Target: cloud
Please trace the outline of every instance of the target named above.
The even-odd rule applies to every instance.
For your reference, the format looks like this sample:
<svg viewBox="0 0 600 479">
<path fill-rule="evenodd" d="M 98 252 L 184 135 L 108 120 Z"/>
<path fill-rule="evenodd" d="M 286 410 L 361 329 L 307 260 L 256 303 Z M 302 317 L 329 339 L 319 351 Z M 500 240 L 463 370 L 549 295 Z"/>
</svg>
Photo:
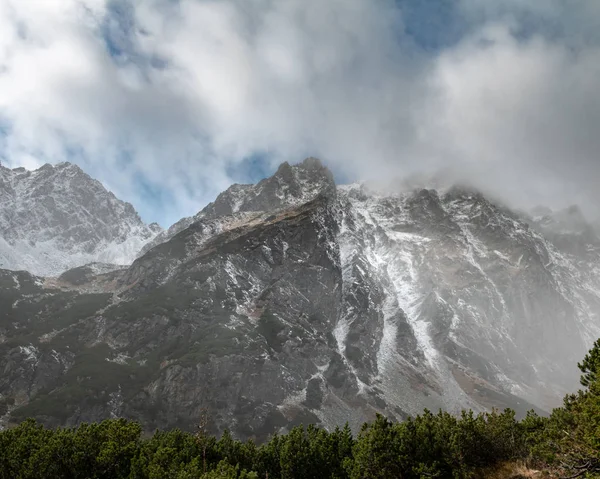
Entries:
<svg viewBox="0 0 600 479">
<path fill-rule="evenodd" d="M 116 2 L 100 0 L 47 0 L 41 3 L 6 0 L 0 4 L 0 127 L 4 133 L 0 146 L 0 155 L 12 166 L 69 160 L 76 162 L 143 213 L 144 218 L 168 223 L 193 213 L 233 181 L 246 181 L 248 159 L 262 158 L 262 172 L 282 161 L 298 161 L 308 154 L 324 158 L 340 177 L 351 179 L 406 174 L 450 166 L 477 183 L 519 203 L 564 203 L 597 201 L 593 178 L 598 178 L 600 99 L 597 83 L 600 49 L 593 18 L 600 18 L 596 2 L 573 2 L 567 11 L 559 1 L 481 2 L 462 0 L 451 12 L 444 1 L 416 13 L 409 2 L 343 0 L 243 0 L 141 0 Z M 456 22 L 444 36 L 438 32 L 445 20 Z M 437 23 L 429 28 L 427 21 L 437 16 Z"/>
<path fill-rule="evenodd" d="M 542 32 L 535 32 L 523 39 L 514 34 L 517 28 L 514 21 L 499 23 L 489 23 L 437 58 L 434 72 L 430 79 L 437 93 L 429 107 L 432 121 L 425 121 L 431 136 L 436 135 L 451 162 L 459 164 L 470 170 L 476 181 L 522 204 L 541 202 L 557 207 L 566 201 L 586 204 L 588 212 L 595 214 L 593 204 L 599 199 L 594 186 L 600 175 L 600 138 L 597 134 L 600 117 L 600 88 L 595 80 L 600 72 L 600 47 L 596 44 L 581 44 L 576 47 L 556 38 L 549 38 Z"/>
</svg>

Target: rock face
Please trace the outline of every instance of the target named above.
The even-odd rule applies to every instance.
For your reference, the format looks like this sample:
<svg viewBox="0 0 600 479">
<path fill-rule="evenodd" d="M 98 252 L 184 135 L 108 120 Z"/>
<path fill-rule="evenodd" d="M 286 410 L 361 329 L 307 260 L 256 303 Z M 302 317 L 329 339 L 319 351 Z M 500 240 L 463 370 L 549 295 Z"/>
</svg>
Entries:
<svg viewBox="0 0 600 479">
<path fill-rule="evenodd" d="M 576 363 L 600 332 L 600 251 L 596 235 L 581 237 L 582 248 L 555 238 L 538 216 L 521 216 L 491 202 L 477 192 L 458 187 L 442 192 L 424 189 L 381 194 L 360 185 L 335 187 L 332 176 L 317 160 L 310 159 L 297 166 L 283 165 L 274 176 L 255 185 L 234 185 L 198 214 L 165 232 L 129 267 L 117 269 L 99 264 L 77 268 L 49 280 L 23 272 L 0 271 L 0 412 L 5 425 L 32 415 L 54 426 L 121 416 L 139 419 L 148 429 L 179 426 L 191 430 L 204 407 L 208 409 L 213 432 L 231 429 L 239 438 L 262 438 L 304 421 L 331 427 L 349 421 L 354 428 L 379 412 L 398 419 L 429 409 L 512 407 L 522 414 L 529 408 L 548 409 L 577 384 Z M 580 237 L 580 232 L 553 227 L 554 232 Z"/>
<path fill-rule="evenodd" d="M 158 225 L 145 226 L 130 204 L 119 200 L 99 183 L 88 176 L 78 166 L 68 163 L 62 163 L 55 166 L 47 164 L 34 171 L 28 171 L 22 168 L 12 169 L 0 167 L 0 268 L 29 271 L 41 275 L 50 276 L 57 275 L 70 268 L 96 261 L 108 263 L 130 264 L 143 245 L 161 231 Z"/>
<path fill-rule="evenodd" d="M 214 219 L 243 212 L 262 211 L 273 211 L 286 207 L 303 204 L 314 198 L 319 194 L 335 195 L 336 186 L 331 172 L 321 164 L 320 160 L 313 158 L 308 158 L 303 162 L 292 167 L 287 163 L 283 163 L 272 177 L 266 178 L 255 185 L 243 184 L 235 184 L 219 195 L 215 201 L 209 204 L 195 216 L 181 219 L 167 230 L 160 233 L 151 241 L 143 247 L 141 253 L 145 253 L 155 246 L 166 241 L 195 222 L 205 219 Z"/>
</svg>

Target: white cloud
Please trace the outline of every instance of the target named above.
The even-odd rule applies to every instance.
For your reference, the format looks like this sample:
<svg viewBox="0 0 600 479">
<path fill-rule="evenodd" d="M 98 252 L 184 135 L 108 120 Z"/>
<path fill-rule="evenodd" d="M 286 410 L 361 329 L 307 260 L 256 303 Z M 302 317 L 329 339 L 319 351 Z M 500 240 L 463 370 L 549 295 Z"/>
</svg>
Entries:
<svg viewBox="0 0 600 479">
<path fill-rule="evenodd" d="M 110 4 L 100 0 L 5 0 L 0 3 L 0 125 L 7 125 L 3 151 L 4 161 L 16 166 L 73 159 L 152 219 L 171 221 L 193 212 L 232 182 L 231 171 L 246 155 L 268 151 L 273 162 L 296 161 L 309 154 L 320 156 L 349 176 L 389 175 L 453 165 L 499 193 L 519 201 L 587 201 L 597 199 L 593 180 L 598 177 L 600 98 L 597 83 L 600 55 L 593 26 L 595 2 L 577 2 L 565 13 L 560 2 L 511 1 L 498 8 L 497 3 L 462 0 L 461 8 L 471 27 L 462 41 L 433 55 L 421 52 L 403 31 L 401 11 L 391 2 L 374 3 L 366 0 L 199 1 L 135 0 L 130 18 L 121 18 L 131 29 L 121 33 L 122 57 L 111 59 L 102 35 L 107 24 L 110 31 L 120 28 Z M 168 194 L 153 213 L 140 180 Z M 539 19 L 549 30 L 523 35 L 523 15 Z"/>
<path fill-rule="evenodd" d="M 589 46 L 575 53 L 563 44 L 548 40 L 538 35 L 523 41 L 516 40 L 511 33 L 511 25 L 500 24 L 487 26 L 438 59 L 432 80 L 438 92 L 435 105 L 430 108 L 433 118 L 427 122 L 450 158 L 476 174 L 476 180 L 523 203 L 541 201 L 559 206 L 564 201 L 589 202 L 596 193 L 594 185 L 600 173 L 599 157 L 600 137 L 595 133 L 600 120 L 600 90 L 595 79 L 600 73 L 600 47 Z"/>
</svg>

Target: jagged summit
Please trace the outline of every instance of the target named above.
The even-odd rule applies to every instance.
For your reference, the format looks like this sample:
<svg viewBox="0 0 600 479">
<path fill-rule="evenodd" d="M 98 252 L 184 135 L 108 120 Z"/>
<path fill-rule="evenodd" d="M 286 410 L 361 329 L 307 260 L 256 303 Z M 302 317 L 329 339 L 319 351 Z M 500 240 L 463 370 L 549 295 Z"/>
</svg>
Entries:
<svg viewBox="0 0 600 479">
<path fill-rule="evenodd" d="M 282 163 L 271 177 L 266 178 L 255 184 L 234 184 L 219 195 L 214 202 L 210 203 L 196 215 L 192 217 L 184 218 L 159 235 L 142 249 L 142 253 L 161 243 L 166 241 L 195 222 L 203 219 L 207 220 L 243 212 L 262 211 L 271 211 L 306 203 L 319 195 L 336 196 L 336 187 L 332 172 L 317 159 L 310 157 L 298 164 L 292 165 L 286 162 Z"/>
<path fill-rule="evenodd" d="M 528 408 L 549 409 L 574 387 L 576 363 L 600 333 L 600 248 L 579 230 L 581 217 L 575 208 L 560 214 L 543 213 L 569 228 L 550 229 L 469 187 L 434 188 L 426 184 L 380 190 L 367 185 L 335 186 L 331 173 L 318 160 L 308 159 L 298 165 L 282 164 L 273 175 L 254 185 L 232 185 L 195 216 L 184 219 L 162 234 L 128 267 L 116 267 L 106 260 L 71 269 L 57 278 L 41 279 L 24 272 L 0 270 L 0 360 L 4 366 L 0 394 L 10 406 L 0 422 L 35 416 L 54 425 L 98 420 L 112 415 L 136 418 L 150 428 L 191 427 L 203 408 L 209 409 L 215 433 L 230 428 L 239 438 L 262 438 L 304 421 L 330 427 L 349 422 L 355 428 L 378 412 L 400 419 L 427 409 L 457 412 L 466 406 L 477 410 L 510 406 L 523 415 Z M 53 211 L 69 211 L 62 196 L 42 179 L 35 188 L 49 188 Z M 75 203 L 87 201 L 78 195 L 78 173 L 63 189 Z M 37 175 L 62 178 L 55 168 Z"/>
<path fill-rule="evenodd" d="M 23 269 L 41 275 L 57 275 L 71 267 L 95 261 L 123 264 L 130 263 L 144 243 L 148 241 L 158 233 L 156 225 L 149 227 L 144 224 L 131 204 L 119 200 L 99 182 L 91 178 L 77 165 L 67 162 L 54 165 L 46 164 L 36 170 L 30 171 L 21 168 L 11 169 L 3 167 L 0 171 L 0 268 L 13 269 Z"/>
<path fill-rule="evenodd" d="M 264 179 L 255 185 L 234 185 L 224 192 L 220 194 L 214 202 L 206 206 L 199 214 L 203 217 L 217 217 L 239 212 L 252 211 L 260 211 L 285 207 L 307 202 L 319 194 L 335 194 L 335 185 L 332 174 L 327 168 L 323 167 L 320 161 L 314 158 L 308 158 L 302 162 L 293 166 L 286 162 L 282 163 L 273 176 Z"/>
</svg>

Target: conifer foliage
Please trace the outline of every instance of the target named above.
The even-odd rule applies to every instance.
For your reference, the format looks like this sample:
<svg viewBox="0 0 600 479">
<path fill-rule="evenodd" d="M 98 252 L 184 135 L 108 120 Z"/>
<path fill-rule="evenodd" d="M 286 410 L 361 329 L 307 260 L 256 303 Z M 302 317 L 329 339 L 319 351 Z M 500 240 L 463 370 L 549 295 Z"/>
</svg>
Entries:
<svg viewBox="0 0 600 479">
<path fill-rule="evenodd" d="M 15 427 L 0 432 L 0 479 L 84 478 L 103 479 L 351 479 L 486 478 L 497 466 L 514 461 L 526 461 L 556 477 L 571 478 L 600 478 L 600 339 L 580 363 L 582 390 L 565 398 L 563 406 L 554 410 L 548 418 L 541 417 L 532 412 L 519 422 L 512 410 L 478 414 L 466 410 L 459 418 L 441 411 L 436 414 L 429 411 L 400 423 L 394 423 L 379 415 L 354 437 L 347 425 L 329 432 L 311 425 L 296 427 L 284 435 L 274 435 L 265 445 L 237 441 L 227 431 L 218 439 L 205 433 L 204 426 L 196 435 L 178 430 L 158 431 L 150 438 L 143 438 L 141 425 L 124 419 L 111 419 L 98 424 L 83 424 L 73 428 L 48 429 L 30 419 Z"/>
</svg>

